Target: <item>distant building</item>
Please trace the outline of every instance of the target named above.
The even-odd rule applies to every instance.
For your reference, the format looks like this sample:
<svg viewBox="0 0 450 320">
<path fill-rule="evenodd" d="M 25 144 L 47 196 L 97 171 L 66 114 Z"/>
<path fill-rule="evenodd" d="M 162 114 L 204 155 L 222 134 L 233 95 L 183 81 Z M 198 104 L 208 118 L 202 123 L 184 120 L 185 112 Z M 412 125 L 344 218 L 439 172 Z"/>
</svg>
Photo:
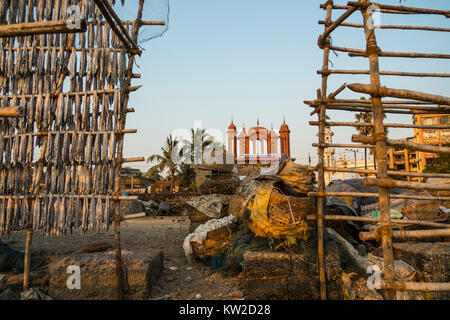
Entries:
<svg viewBox="0 0 450 320">
<path fill-rule="evenodd" d="M 421 152 L 416 152 L 405 149 L 401 149 L 389 148 L 388 153 L 388 157 L 389 169 L 394 170 L 400 170 L 410 172 L 422 172 L 425 168 L 427 163 L 438 156 L 437 154 Z M 439 146 L 450 143 L 450 129 L 413 129 L 414 136 L 402 140 L 406 141 Z M 450 123 L 450 115 L 432 114 L 416 115 L 413 118 L 413 123 L 419 125 L 445 125 Z"/>
<path fill-rule="evenodd" d="M 259 118 L 256 126 L 246 130 L 244 126 L 239 134 L 236 127 L 232 121 L 227 130 L 228 144 L 228 153 L 234 158 L 234 163 L 241 164 L 262 164 L 269 163 L 275 160 L 279 160 L 283 153 L 287 158 L 291 159 L 290 132 L 291 132 L 284 119 L 278 133 L 272 128 L 269 130 L 259 125 Z"/>
<path fill-rule="evenodd" d="M 155 181 L 147 177 L 144 177 L 142 172 L 138 169 L 123 167 L 120 172 L 120 188 L 122 193 L 132 193 L 137 190 L 147 189 L 149 185 Z"/>
</svg>

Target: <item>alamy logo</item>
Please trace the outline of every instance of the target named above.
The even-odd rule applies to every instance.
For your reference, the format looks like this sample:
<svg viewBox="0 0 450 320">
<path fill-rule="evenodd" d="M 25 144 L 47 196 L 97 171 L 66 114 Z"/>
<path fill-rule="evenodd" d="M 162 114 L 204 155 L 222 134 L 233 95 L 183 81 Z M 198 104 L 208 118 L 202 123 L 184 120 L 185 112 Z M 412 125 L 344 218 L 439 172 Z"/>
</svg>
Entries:
<svg viewBox="0 0 450 320">
<path fill-rule="evenodd" d="M 367 287 L 370 289 L 381 289 L 381 271 L 379 266 L 375 265 L 372 265 L 367 267 L 367 273 L 372 275 L 368 277 L 367 282 Z"/>
<path fill-rule="evenodd" d="M 81 21 L 82 17 L 81 16 L 81 12 L 79 7 L 75 5 L 72 5 L 67 8 L 67 27 L 70 29 L 80 29 L 81 27 Z"/>
<path fill-rule="evenodd" d="M 381 24 L 381 10 L 377 5 L 373 4 L 371 4 L 368 8 L 367 10 L 370 15 L 369 16 L 367 20 L 367 24 L 368 28 L 372 30 L 376 28 L 380 28 Z"/>
<path fill-rule="evenodd" d="M 67 288 L 70 290 L 80 290 L 81 288 L 81 272 L 80 267 L 75 265 L 72 265 L 67 267 L 67 274 L 69 274 L 72 276 L 69 276 L 66 282 Z"/>
</svg>

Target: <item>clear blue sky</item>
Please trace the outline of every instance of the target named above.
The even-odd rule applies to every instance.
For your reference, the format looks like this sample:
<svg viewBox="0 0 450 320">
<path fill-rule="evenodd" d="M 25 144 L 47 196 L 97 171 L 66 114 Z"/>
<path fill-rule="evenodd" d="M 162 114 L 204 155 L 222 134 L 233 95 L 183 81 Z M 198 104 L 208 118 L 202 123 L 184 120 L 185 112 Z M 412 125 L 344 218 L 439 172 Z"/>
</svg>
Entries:
<svg viewBox="0 0 450 320">
<path fill-rule="evenodd" d="M 130 106 L 136 108 L 136 113 L 129 114 L 127 128 L 138 128 L 138 134 L 127 135 L 124 153 L 128 156 L 148 156 L 158 152 L 166 137 L 175 129 L 193 127 L 195 121 L 202 121 L 205 128 L 216 128 L 225 131 L 232 116 L 239 128 L 244 122 L 246 127 L 254 126 L 258 116 L 262 125 L 270 127 L 272 121 L 278 129 L 284 114 L 291 129 L 292 154 L 301 164 L 307 161 L 308 152 L 315 158 L 315 149 L 310 145 L 317 141 L 316 128 L 308 126 L 308 121 L 317 119 L 309 116 L 311 109 L 303 105 L 303 100 L 313 100 L 321 82 L 316 72 L 322 66 L 322 52 L 317 46 L 317 39 L 324 28 L 316 22 L 324 18 L 324 11 L 318 8 L 322 1 L 298 0 L 170 0 L 170 29 L 160 38 L 152 40 L 144 44 L 146 50 L 138 61 L 142 78 L 133 82 L 145 86 L 131 97 Z M 380 48 L 389 51 L 450 53 L 450 33 L 378 30 L 377 34 Z M 419 60 L 391 58 L 381 58 L 381 70 L 397 71 L 450 72 L 450 60 Z M 450 96 L 450 79 L 418 79 L 383 77 L 381 82 L 386 86 L 416 90 Z M 412 15 L 408 17 L 395 15 L 382 15 L 382 24 L 402 24 L 444 26 L 450 28 L 450 20 L 439 16 Z M 333 45 L 364 49 L 364 32 L 360 29 L 342 28 L 333 34 Z M 350 58 L 343 53 L 338 53 L 339 57 L 331 55 L 332 69 L 368 69 L 368 60 L 363 58 Z M 446 0 L 404 0 L 405 5 L 450 10 L 450 2 Z M 332 92 L 344 82 L 357 82 L 368 83 L 368 76 L 346 76 L 339 75 L 330 77 L 329 87 Z M 146 18 L 165 19 L 166 0 L 146 0 L 151 2 L 151 10 L 146 12 Z M 335 142 L 348 143 L 355 129 L 336 128 Z M 330 112 L 331 119 L 338 121 L 353 121 L 353 114 L 346 112 Z M 401 137 L 412 135 L 412 131 L 391 129 L 391 137 Z M 411 116 L 389 117 L 389 121 L 409 122 Z M 358 11 L 347 21 L 361 23 L 361 15 Z M 155 31 L 146 31 L 143 36 L 160 31 L 161 27 L 151 27 Z M 351 93 L 344 92 L 340 97 L 359 98 Z M 399 4 L 398 0 L 385 0 L 380 3 Z M 144 164 L 135 164 L 142 170 L 149 167 Z M 130 6 L 124 12 L 134 12 Z M 335 12 L 334 18 L 343 12 Z M 338 5 L 347 1 L 337 1 Z"/>
</svg>

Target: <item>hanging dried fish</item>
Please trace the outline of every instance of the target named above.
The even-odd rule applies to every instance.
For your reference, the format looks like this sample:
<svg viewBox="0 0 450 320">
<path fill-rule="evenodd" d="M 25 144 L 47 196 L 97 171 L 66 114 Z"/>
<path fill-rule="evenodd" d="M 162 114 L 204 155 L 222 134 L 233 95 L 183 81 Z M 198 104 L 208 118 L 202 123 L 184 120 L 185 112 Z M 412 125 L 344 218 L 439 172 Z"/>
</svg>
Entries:
<svg viewBox="0 0 450 320">
<path fill-rule="evenodd" d="M 41 199 L 37 198 L 33 201 L 33 229 L 36 230 L 38 229 L 41 224 L 41 207 L 40 200 Z"/>
<path fill-rule="evenodd" d="M 82 231 L 86 231 L 88 230 L 89 216 L 89 208 L 88 201 L 87 197 L 84 197 L 83 202 L 82 214 L 82 218 L 81 227 Z"/>
<path fill-rule="evenodd" d="M 105 231 L 109 231 L 109 227 L 111 223 L 111 217 L 110 210 L 111 212 L 110 202 L 110 198 L 111 197 L 107 196 L 105 202 L 104 210 L 104 214 L 105 218 L 104 217 L 105 225 Z"/>
<path fill-rule="evenodd" d="M 100 162 L 101 150 L 101 144 L 102 134 L 97 134 L 95 138 L 95 140 L 93 148 L 93 160 L 95 164 L 98 164 Z"/>
<path fill-rule="evenodd" d="M 6 230 L 6 209 L 7 203 L 6 205 L 6 200 L 4 197 L 0 199 L 0 237 Z"/>
<path fill-rule="evenodd" d="M 101 231 L 101 228 L 103 224 L 103 215 L 102 204 L 102 200 L 99 196 L 97 200 L 96 211 L 96 228 L 94 228 L 98 231 Z"/>
<path fill-rule="evenodd" d="M 92 153 L 93 137 L 91 133 L 89 133 L 87 138 L 85 151 L 85 161 L 89 168 L 90 167 L 92 166 Z"/>
<path fill-rule="evenodd" d="M 12 197 L 9 197 L 7 202 L 6 211 L 6 212 L 5 231 L 9 233 L 12 229 L 13 212 L 13 208 L 14 206 Z"/>
<path fill-rule="evenodd" d="M 72 234 L 73 222 L 73 198 L 68 198 L 67 201 L 67 210 L 65 224 L 65 229 L 67 233 L 67 230 L 70 230 Z"/>
<path fill-rule="evenodd" d="M 77 197 L 73 200 L 75 201 L 74 218 L 74 228 L 76 231 L 80 230 L 81 226 L 82 209 L 82 205 L 80 197 Z"/>
<path fill-rule="evenodd" d="M 61 164 L 61 134 L 60 132 L 56 132 L 55 136 L 54 147 L 54 162 L 55 166 L 59 167 Z"/>
<path fill-rule="evenodd" d="M 62 162 L 67 164 L 68 163 L 70 162 L 70 134 L 66 132 L 67 133 L 64 133 L 62 148 Z"/>
<path fill-rule="evenodd" d="M 51 99 L 50 95 L 47 95 L 45 96 L 43 113 L 42 125 L 42 129 L 44 130 L 48 130 L 51 126 L 51 116 L 52 112 L 51 107 Z"/>
</svg>

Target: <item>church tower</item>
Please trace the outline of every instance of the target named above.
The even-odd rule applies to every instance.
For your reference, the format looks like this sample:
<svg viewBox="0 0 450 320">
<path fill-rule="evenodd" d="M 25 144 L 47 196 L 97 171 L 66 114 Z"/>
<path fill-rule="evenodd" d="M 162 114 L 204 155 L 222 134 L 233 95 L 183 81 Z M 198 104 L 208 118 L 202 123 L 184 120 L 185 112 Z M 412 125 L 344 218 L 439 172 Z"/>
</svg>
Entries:
<svg viewBox="0 0 450 320">
<path fill-rule="evenodd" d="M 232 120 L 230 125 L 229 126 L 227 131 L 228 143 L 228 153 L 231 155 L 233 155 L 235 162 L 237 158 L 237 139 L 236 132 L 237 134 L 236 127 Z"/>
<path fill-rule="evenodd" d="M 279 133 L 280 139 L 280 148 L 281 154 L 285 154 L 288 159 L 292 158 L 291 157 L 290 150 L 290 132 L 291 132 L 288 126 L 285 122 L 285 118 L 284 117 L 283 122 L 283 123 L 280 127 Z"/>
</svg>

